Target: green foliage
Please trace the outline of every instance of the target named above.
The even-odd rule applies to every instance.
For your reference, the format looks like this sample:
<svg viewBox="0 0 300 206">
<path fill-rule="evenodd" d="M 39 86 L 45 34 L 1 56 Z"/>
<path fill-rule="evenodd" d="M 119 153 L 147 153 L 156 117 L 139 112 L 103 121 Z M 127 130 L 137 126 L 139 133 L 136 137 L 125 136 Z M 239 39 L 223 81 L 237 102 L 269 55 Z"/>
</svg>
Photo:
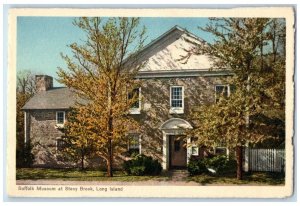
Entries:
<svg viewBox="0 0 300 206">
<path fill-rule="evenodd" d="M 21 149 L 17 150 L 16 156 L 17 154 L 17 163 L 16 161 L 17 167 L 31 167 L 33 163 L 34 159 L 34 155 L 31 152 L 32 146 L 30 144 L 26 144 L 26 146 L 24 146 L 24 148 L 20 150 Z"/>
<path fill-rule="evenodd" d="M 232 159 L 227 159 L 229 158 L 224 155 L 219 155 L 212 158 L 208 159 L 207 159 L 206 163 L 206 167 L 209 168 L 213 169 L 215 170 L 217 174 L 223 174 L 232 173 L 235 171 L 236 167 L 236 160 Z"/>
<path fill-rule="evenodd" d="M 123 164 L 123 168 L 125 172 L 129 175 L 138 175 L 136 176 L 145 175 L 157 175 L 161 173 L 162 169 L 162 167 L 158 160 L 155 160 L 148 156 L 144 155 L 137 155 L 131 160 L 125 161 Z"/>
<path fill-rule="evenodd" d="M 191 158 L 189 161 L 188 165 L 187 166 L 188 171 L 190 174 L 191 175 L 196 175 L 208 173 L 208 171 L 206 165 L 206 161 L 205 159 L 201 159 Z"/>
<path fill-rule="evenodd" d="M 188 164 L 188 171 L 192 176 L 194 175 L 207 174 L 209 173 L 208 168 L 212 169 L 216 171 L 216 175 L 233 174 L 236 168 L 236 160 L 232 159 L 228 159 L 225 155 L 218 155 L 210 158 L 205 158 L 201 159 L 197 158 L 191 158 Z"/>
<path fill-rule="evenodd" d="M 191 135 L 198 138 L 198 145 L 214 146 L 222 144 L 231 149 L 240 147 L 247 143 L 254 144 L 264 142 L 268 139 L 281 139 L 280 144 L 282 144 L 285 136 L 285 36 L 285 19 L 257 18 L 211 18 L 209 23 L 203 30 L 213 35 L 216 39 L 212 44 L 208 43 L 199 46 L 195 54 L 204 54 L 210 56 L 213 62 L 211 70 L 227 70 L 233 73 L 233 76 L 223 79 L 223 84 L 234 85 L 235 89 L 231 92 L 229 97 L 220 97 L 219 101 L 215 104 L 209 105 L 200 105 L 191 116 L 195 125 Z M 237 172 L 239 179 L 242 169 L 240 163 Z"/>
<path fill-rule="evenodd" d="M 224 98 L 214 105 L 208 106 L 204 106 L 197 111 L 194 117 L 203 129 L 195 132 L 204 141 L 210 145 L 221 139 L 227 146 L 232 148 L 249 142 L 256 143 L 272 137 L 275 138 L 283 135 L 282 128 L 284 128 L 285 90 L 285 20 L 281 19 L 253 18 L 211 18 L 210 22 L 203 30 L 208 32 L 215 36 L 216 40 L 213 44 L 206 44 L 199 47 L 198 54 L 206 54 L 213 57 L 213 70 L 229 70 L 234 73 L 234 77 L 225 79 L 224 82 L 235 86 L 235 91 L 231 93 L 229 98 Z M 206 124 L 202 125 L 202 119 L 207 119 Z M 275 123 L 271 119 L 278 119 Z"/>
<path fill-rule="evenodd" d="M 130 168 L 130 174 L 136 176 L 140 176 L 145 175 L 146 168 L 144 167 L 146 166 L 134 166 Z"/>
</svg>

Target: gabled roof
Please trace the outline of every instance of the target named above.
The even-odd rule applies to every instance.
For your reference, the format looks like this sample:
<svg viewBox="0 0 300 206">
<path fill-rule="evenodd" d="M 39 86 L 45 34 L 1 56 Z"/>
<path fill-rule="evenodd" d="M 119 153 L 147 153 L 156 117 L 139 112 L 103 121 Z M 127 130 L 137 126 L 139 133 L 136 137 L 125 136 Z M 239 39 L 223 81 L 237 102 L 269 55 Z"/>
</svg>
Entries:
<svg viewBox="0 0 300 206">
<path fill-rule="evenodd" d="M 71 89 L 64 87 L 57 87 L 49 90 L 40 92 L 36 94 L 26 103 L 22 109 L 24 110 L 35 109 L 69 109 L 70 107 L 75 105 L 76 99 L 76 95 Z"/>
<path fill-rule="evenodd" d="M 164 38 L 166 38 L 172 34 L 178 32 L 181 34 L 185 33 L 201 42 L 205 42 L 204 40 L 198 37 L 187 30 L 177 25 L 176 25 L 170 29 L 155 39 L 153 40 L 144 47 L 139 53 L 141 53 L 145 51 L 156 44 L 162 41 L 163 41 Z"/>
<path fill-rule="evenodd" d="M 202 39 L 182 28 L 178 26 L 175 26 L 145 46 L 142 50 L 128 58 L 125 62 L 129 67 L 133 66 L 130 64 L 137 65 L 144 64 L 144 68 L 141 68 L 140 73 L 146 72 L 171 71 L 183 71 L 208 70 L 212 67 L 212 62 L 210 58 L 206 55 L 192 55 L 188 60 L 184 59 L 182 60 L 181 58 L 188 55 L 188 51 L 193 49 L 199 45 L 204 44 L 206 42 Z"/>
</svg>

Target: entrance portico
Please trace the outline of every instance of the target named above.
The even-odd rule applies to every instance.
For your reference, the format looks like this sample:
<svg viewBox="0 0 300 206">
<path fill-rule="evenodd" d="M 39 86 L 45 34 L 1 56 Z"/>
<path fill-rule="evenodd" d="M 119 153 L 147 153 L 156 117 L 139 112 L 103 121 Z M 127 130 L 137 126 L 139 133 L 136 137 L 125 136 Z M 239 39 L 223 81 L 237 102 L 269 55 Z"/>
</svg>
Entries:
<svg viewBox="0 0 300 206">
<path fill-rule="evenodd" d="M 172 168 L 181 167 L 185 167 L 188 161 L 190 154 L 189 148 L 186 147 L 188 146 L 190 142 L 190 138 L 189 137 L 186 141 L 183 137 L 185 130 L 189 129 L 193 129 L 190 123 L 185 120 L 178 118 L 171 118 L 163 123 L 160 128 L 162 130 L 163 134 L 163 160 L 162 165 L 164 170 L 168 170 Z"/>
</svg>

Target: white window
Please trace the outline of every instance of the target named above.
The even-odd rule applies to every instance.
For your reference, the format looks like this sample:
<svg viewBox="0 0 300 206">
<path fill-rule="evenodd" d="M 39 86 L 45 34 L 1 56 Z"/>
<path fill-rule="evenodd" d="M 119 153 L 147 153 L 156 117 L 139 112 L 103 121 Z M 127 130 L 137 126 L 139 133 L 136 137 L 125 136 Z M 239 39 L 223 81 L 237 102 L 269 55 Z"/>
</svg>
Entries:
<svg viewBox="0 0 300 206">
<path fill-rule="evenodd" d="M 225 97 L 225 98 L 229 97 L 230 93 L 230 86 L 228 85 L 216 85 L 215 88 L 215 101 L 216 103 L 219 102 L 221 96 Z"/>
<path fill-rule="evenodd" d="M 128 94 L 128 98 L 129 100 L 135 97 L 136 99 L 132 105 L 132 108 L 130 110 L 130 114 L 140 114 L 141 108 L 141 88 L 135 88 L 137 89 L 133 89 L 133 91 Z"/>
<path fill-rule="evenodd" d="M 180 114 L 184 113 L 184 87 L 182 86 L 171 86 L 170 89 L 170 113 L 173 114 L 175 113 Z"/>
<path fill-rule="evenodd" d="M 227 148 L 225 147 L 216 147 L 215 150 L 215 154 L 218 155 L 226 155 L 227 153 Z"/>
<path fill-rule="evenodd" d="M 192 146 L 191 149 L 191 155 L 196 156 L 200 155 L 199 154 L 199 147 L 197 146 Z"/>
<path fill-rule="evenodd" d="M 63 125 L 65 122 L 65 112 L 63 111 L 57 111 L 56 114 L 56 124 L 59 125 Z"/>
<path fill-rule="evenodd" d="M 139 134 L 129 134 L 128 137 L 128 151 L 130 155 L 134 153 L 139 154 L 141 154 L 141 138 Z"/>
<path fill-rule="evenodd" d="M 197 139 L 195 137 L 191 137 L 190 139 L 191 143 L 191 155 L 194 156 L 199 156 L 199 148 L 197 144 Z"/>
<path fill-rule="evenodd" d="M 215 155 L 229 155 L 229 151 L 227 147 L 226 148 L 226 144 L 221 142 L 222 143 L 216 144 L 215 148 L 214 146 L 214 151 Z"/>
</svg>

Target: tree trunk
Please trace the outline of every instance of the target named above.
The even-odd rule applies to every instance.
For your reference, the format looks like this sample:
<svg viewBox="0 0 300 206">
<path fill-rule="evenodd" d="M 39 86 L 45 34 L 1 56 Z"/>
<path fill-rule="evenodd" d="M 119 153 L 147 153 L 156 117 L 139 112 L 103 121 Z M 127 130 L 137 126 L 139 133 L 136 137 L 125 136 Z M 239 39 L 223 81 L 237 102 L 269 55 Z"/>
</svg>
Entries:
<svg viewBox="0 0 300 206">
<path fill-rule="evenodd" d="M 81 159 L 81 170 L 84 170 L 84 154 L 82 152 Z"/>
<path fill-rule="evenodd" d="M 242 179 L 242 154 L 243 156 L 242 151 L 242 146 L 237 146 L 236 149 L 236 157 L 237 165 L 237 169 L 236 174 L 237 172 L 237 179 L 240 180 Z"/>
<path fill-rule="evenodd" d="M 108 177 L 112 177 L 113 175 L 112 167 L 113 163 L 113 152 L 112 145 L 113 129 L 113 125 L 112 108 L 111 109 L 112 101 L 112 97 L 111 84 L 109 84 L 108 101 L 109 114 L 108 115 L 108 131 L 107 131 L 109 136 L 108 137 L 108 153 L 107 170 L 107 175 Z"/>
<path fill-rule="evenodd" d="M 108 154 L 107 169 L 107 175 L 108 177 L 112 177 L 113 176 L 112 167 L 113 162 L 112 151 L 112 141 L 110 137 L 108 144 Z"/>
</svg>

